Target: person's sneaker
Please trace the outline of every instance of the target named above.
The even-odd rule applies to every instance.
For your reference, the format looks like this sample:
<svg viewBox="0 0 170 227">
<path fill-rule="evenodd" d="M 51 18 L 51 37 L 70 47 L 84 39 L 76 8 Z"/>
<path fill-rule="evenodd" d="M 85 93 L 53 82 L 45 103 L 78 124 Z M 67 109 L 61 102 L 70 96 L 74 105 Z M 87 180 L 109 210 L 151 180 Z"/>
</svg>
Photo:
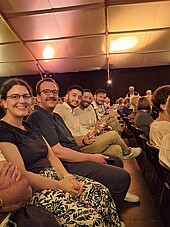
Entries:
<svg viewBox="0 0 170 227">
<path fill-rule="evenodd" d="M 131 146 L 130 151 L 131 151 L 130 154 L 126 155 L 123 155 L 123 159 L 125 160 L 137 157 L 141 154 L 142 150 L 140 147 L 136 148 L 132 148 Z"/>
<path fill-rule="evenodd" d="M 139 202 L 140 201 L 139 196 L 132 194 L 128 192 L 127 193 L 124 199 L 124 200 L 128 202 Z"/>
<path fill-rule="evenodd" d="M 120 220 L 121 227 L 126 227 L 125 223 L 121 221 Z"/>
</svg>

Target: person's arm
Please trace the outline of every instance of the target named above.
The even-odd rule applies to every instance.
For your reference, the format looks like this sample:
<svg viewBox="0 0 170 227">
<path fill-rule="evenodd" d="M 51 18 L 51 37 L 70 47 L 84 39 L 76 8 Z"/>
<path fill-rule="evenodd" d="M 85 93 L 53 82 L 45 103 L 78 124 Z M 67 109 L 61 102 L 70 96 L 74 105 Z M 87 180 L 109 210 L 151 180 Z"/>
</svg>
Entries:
<svg viewBox="0 0 170 227">
<path fill-rule="evenodd" d="M 83 134 L 82 136 L 78 136 L 74 137 L 74 139 L 76 142 L 77 146 L 81 148 L 82 147 L 86 145 L 83 143 L 83 140 L 85 136 Z"/>
<path fill-rule="evenodd" d="M 21 172 L 17 169 L 18 168 L 11 163 L 9 161 L 8 163 L 5 159 L 4 161 L 0 161 L 0 190 L 5 188 L 17 181 L 19 181 L 21 178 Z"/>
<path fill-rule="evenodd" d="M 0 210 L 0 212 L 12 212 L 17 210 L 24 205 L 30 199 L 32 194 L 32 190 L 28 180 L 24 177 L 22 175 L 22 177 L 19 181 L 15 182 L 7 187 L 3 189 L 0 190 L 0 197 L 2 198 L 3 202 L 3 204 Z"/>
<path fill-rule="evenodd" d="M 105 159 L 109 158 L 108 157 L 101 154 L 92 154 L 82 153 L 71 149 L 66 147 L 64 147 L 59 143 L 58 143 L 52 147 L 52 149 L 56 156 L 60 159 L 64 161 L 73 162 L 83 162 L 88 161 L 102 163 L 106 163 Z"/>
<path fill-rule="evenodd" d="M 17 168 L 10 163 L 5 161 L 1 161 L 0 164 L 0 181 L 1 185 L 0 190 L 0 196 L 3 202 L 2 206 L 0 209 L 0 213 L 5 212 L 11 212 L 15 211 L 25 204 L 31 197 L 32 195 L 32 190 L 30 185 L 27 179 L 21 175 L 20 171 L 16 169 Z"/>
<path fill-rule="evenodd" d="M 53 166 L 60 177 L 61 178 L 65 179 L 66 178 L 70 178 L 71 182 L 74 186 L 74 188 L 77 192 L 77 196 L 80 196 L 82 192 L 82 183 L 77 181 L 73 176 L 73 175 L 68 173 L 59 159 L 54 153 L 52 149 L 46 141 L 48 148 L 48 158 L 52 166 Z"/>
<path fill-rule="evenodd" d="M 22 158 L 17 147 L 13 144 L 8 142 L 1 142 L 0 145 L 0 150 L 1 150 L 3 155 L 5 156 L 6 160 L 11 162 L 15 165 L 16 165 L 23 175 L 24 176 L 28 179 L 33 189 L 37 190 L 50 189 L 58 189 L 72 193 L 76 195 L 80 193 L 74 188 L 74 184 L 71 182 L 72 178 L 70 177 L 59 181 L 53 180 L 49 178 L 41 176 L 37 174 L 30 172 L 25 169 L 25 166 Z M 12 150 L 12 154 L 11 152 Z"/>
</svg>

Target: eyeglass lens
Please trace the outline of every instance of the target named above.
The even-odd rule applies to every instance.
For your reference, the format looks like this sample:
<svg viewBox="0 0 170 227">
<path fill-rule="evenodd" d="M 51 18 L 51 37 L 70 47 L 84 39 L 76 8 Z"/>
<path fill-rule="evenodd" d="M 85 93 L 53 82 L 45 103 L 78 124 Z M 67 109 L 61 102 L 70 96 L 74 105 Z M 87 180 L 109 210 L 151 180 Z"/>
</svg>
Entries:
<svg viewBox="0 0 170 227">
<path fill-rule="evenodd" d="M 54 90 L 44 89 L 46 90 L 42 90 L 41 93 L 43 92 L 44 94 L 48 96 L 48 94 L 49 96 L 51 92 L 54 96 L 57 96 L 59 92 L 58 90 Z"/>
<path fill-rule="evenodd" d="M 7 96 L 8 99 L 8 97 L 15 100 L 19 100 L 22 96 L 24 98 L 22 99 L 27 99 L 31 98 L 31 95 L 29 94 L 20 95 L 18 94 L 13 94 L 9 96 Z"/>
</svg>

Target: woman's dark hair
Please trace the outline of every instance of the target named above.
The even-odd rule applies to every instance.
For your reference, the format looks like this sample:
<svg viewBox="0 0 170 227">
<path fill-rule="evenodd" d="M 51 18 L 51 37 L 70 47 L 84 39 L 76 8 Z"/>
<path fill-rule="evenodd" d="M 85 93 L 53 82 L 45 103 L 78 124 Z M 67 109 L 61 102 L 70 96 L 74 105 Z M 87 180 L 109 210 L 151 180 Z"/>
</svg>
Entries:
<svg viewBox="0 0 170 227">
<path fill-rule="evenodd" d="M 16 78 L 11 78 L 7 80 L 1 85 L 0 93 L 1 99 L 2 99 L 6 100 L 8 91 L 15 85 L 20 85 L 26 87 L 30 95 L 32 96 L 32 89 L 28 84 L 27 82 L 22 79 Z"/>
<path fill-rule="evenodd" d="M 137 109 L 140 110 L 148 110 L 146 111 L 150 114 L 151 113 L 151 109 L 150 100 L 149 102 L 148 98 L 144 97 L 141 97 L 140 99 L 139 97 Z"/>
</svg>

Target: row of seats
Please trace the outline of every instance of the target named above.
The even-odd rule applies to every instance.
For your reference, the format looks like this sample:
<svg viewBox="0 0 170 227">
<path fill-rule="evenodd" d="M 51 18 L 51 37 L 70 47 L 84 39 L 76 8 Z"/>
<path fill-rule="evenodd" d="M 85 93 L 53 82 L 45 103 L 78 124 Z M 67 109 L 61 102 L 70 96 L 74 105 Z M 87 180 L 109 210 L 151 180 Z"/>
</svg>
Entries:
<svg viewBox="0 0 170 227">
<path fill-rule="evenodd" d="M 168 191 L 169 197 L 170 195 L 170 171 L 169 167 L 167 167 L 162 163 L 159 160 L 159 149 L 152 144 L 150 142 L 148 138 L 146 138 L 146 137 L 141 129 L 134 126 L 133 122 L 127 117 L 123 116 L 125 115 L 120 114 L 120 116 L 125 124 L 130 133 L 129 132 L 128 139 L 130 146 L 139 146 L 143 149 L 142 155 L 136 158 L 140 167 L 144 177 L 149 175 L 148 179 L 150 180 L 147 182 L 152 195 L 154 194 L 154 192 L 157 180 L 159 179 L 159 180 L 162 184 L 161 190 L 159 198 L 158 205 L 159 209 L 160 209 L 164 195 L 165 191 L 169 190 Z M 148 172 L 149 169 L 149 174 Z"/>
</svg>

